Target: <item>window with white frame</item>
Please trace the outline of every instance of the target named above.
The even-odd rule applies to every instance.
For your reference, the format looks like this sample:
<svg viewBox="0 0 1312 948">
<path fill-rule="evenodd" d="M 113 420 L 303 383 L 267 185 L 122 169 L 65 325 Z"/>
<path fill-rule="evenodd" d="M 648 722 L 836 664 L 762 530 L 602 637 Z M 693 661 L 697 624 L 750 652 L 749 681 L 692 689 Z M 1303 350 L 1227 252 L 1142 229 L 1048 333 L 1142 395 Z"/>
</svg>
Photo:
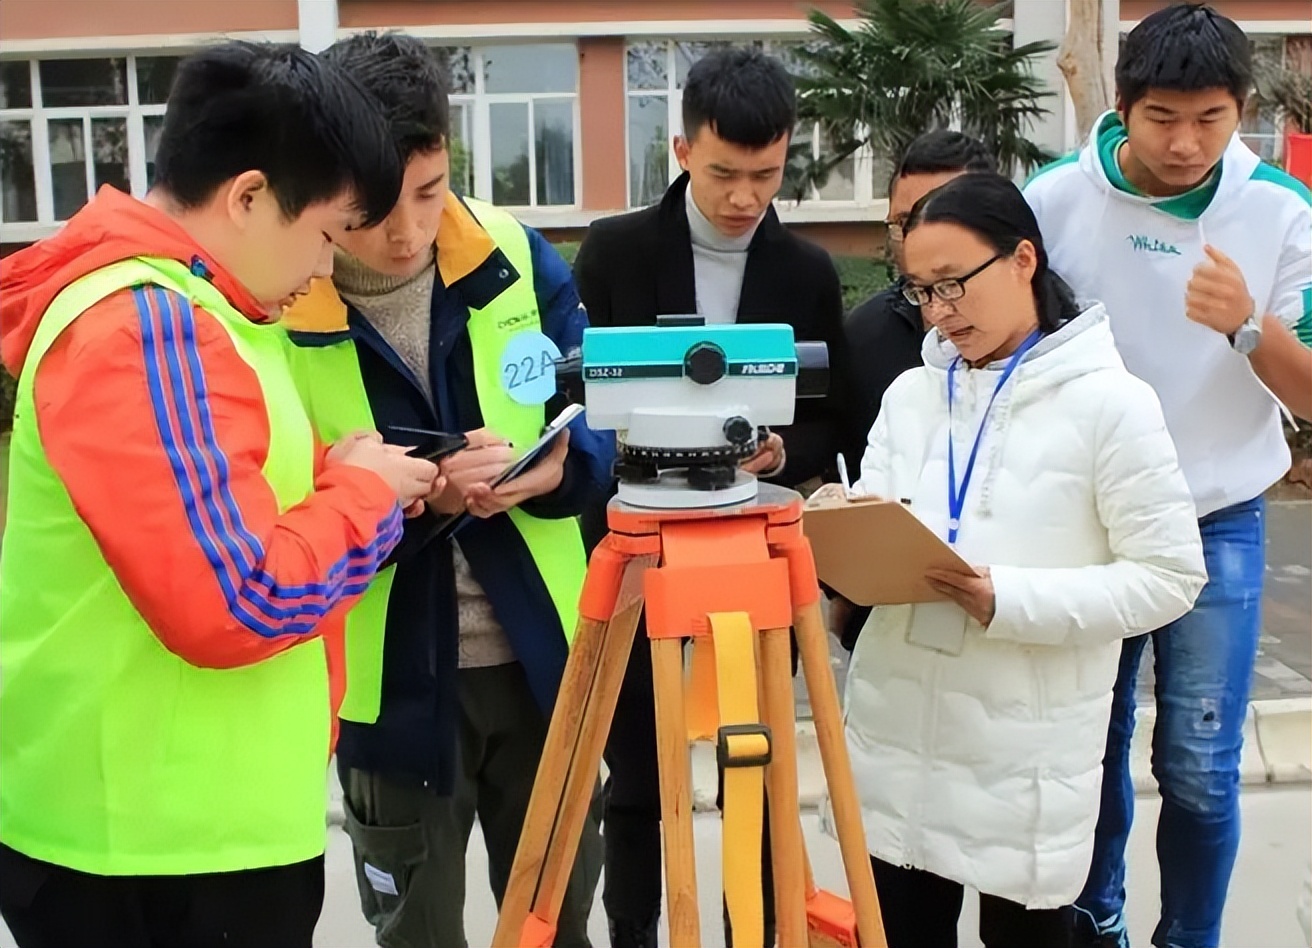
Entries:
<svg viewBox="0 0 1312 948">
<path fill-rule="evenodd" d="M 458 191 L 507 207 L 577 206 L 579 193 L 578 110 L 578 53 L 574 43 L 442 48 L 450 66 L 451 84 L 452 183 Z"/>
<path fill-rule="evenodd" d="M 658 201 L 668 185 L 679 173 L 670 140 L 681 128 L 682 89 L 691 65 L 713 48 L 730 44 L 722 41 L 660 40 L 628 43 L 626 55 L 627 135 L 629 202 L 632 207 L 644 206 Z M 811 187 L 804 201 L 867 206 L 886 190 L 886 181 L 869 148 L 864 147 L 835 165 L 822 187 Z M 823 158 L 830 147 L 818 123 L 802 123 L 794 134 L 794 144 L 809 149 L 811 158 Z M 796 53 L 803 41 L 783 40 L 756 40 L 753 45 L 781 58 L 793 73 L 804 68 Z M 793 193 L 786 180 L 783 195 Z"/>
<path fill-rule="evenodd" d="M 135 195 L 142 196 L 153 180 L 154 162 L 167 96 L 180 56 L 128 56 L 0 61 L 0 229 L 10 225 L 54 224 L 69 219 L 104 184 Z"/>
</svg>

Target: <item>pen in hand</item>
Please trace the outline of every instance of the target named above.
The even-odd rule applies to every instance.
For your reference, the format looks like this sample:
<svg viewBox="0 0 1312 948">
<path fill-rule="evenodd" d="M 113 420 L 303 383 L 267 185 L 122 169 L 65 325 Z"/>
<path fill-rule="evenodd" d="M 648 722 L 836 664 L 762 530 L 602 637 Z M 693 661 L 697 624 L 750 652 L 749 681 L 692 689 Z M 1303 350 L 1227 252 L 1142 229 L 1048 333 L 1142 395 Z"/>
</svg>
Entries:
<svg viewBox="0 0 1312 948">
<path fill-rule="evenodd" d="M 844 498 L 848 500 L 852 500 L 854 496 L 845 459 L 845 458 L 840 452 L 837 456 L 837 468 Z"/>
</svg>

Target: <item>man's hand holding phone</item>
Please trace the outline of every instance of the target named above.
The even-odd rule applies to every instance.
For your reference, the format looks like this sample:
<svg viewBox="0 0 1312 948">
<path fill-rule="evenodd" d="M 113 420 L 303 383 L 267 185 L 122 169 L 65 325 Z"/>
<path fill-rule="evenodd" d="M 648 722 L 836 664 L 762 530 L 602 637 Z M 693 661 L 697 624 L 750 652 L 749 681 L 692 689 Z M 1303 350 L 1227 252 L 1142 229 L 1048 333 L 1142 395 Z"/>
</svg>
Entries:
<svg viewBox="0 0 1312 948">
<path fill-rule="evenodd" d="M 557 488 L 562 481 L 565 461 L 568 452 L 569 430 L 563 430 L 552 442 L 551 450 L 529 469 L 494 489 L 487 483 L 479 483 L 472 486 L 466 496 L 467 509 L 475 516 L 485 519 L 518 506 L 530 499 L 549 493 Z"/>
<path fill-rule="evenodd" d="M 513 447 L 506 441 L 485 428 L 467 433 L 468 444 L 464 449 L 441 460 L 439 466 L 446 480 L 445 489 L 428 497 L 428 504 L 436 513 L 448 515 L 463 513 L 467 508 L 466 499 L 471 488 L 491 481 L 514 460 Z"/>
<path fill-rule="evenodd" d="M 563 433 L 553 442 L 551 451 L 524 473 L 494 489 L 491 484 L 516 458 L 511 444 L 487 429 L 468 432 L 469 447 L 443 460 L 439 466 L 449 485 L 440 497 L 429 497 L 429 504 L 440 512 L 457 513 L 464 509 L 475 516 L 485 519 L 513 508 L 527 500 L 554 490 L 560 483 L 568 447 L 568 432 Z"/>
<path fill-rule="evenodd" d="M 421 512 L 424 498 L 444 487 L 444 480 L 437 465 L 429 461 L 410 456 L 410 449 L 403 446 L 385 444 L 380 433 L 375 432 L 356 432 L 337 441 L 326 454 L 326 465 L 343 465 L 357 467 L 372 471 L 384 480 L 395 494 L 407 517 L 414 516 Z"/>
</svg>

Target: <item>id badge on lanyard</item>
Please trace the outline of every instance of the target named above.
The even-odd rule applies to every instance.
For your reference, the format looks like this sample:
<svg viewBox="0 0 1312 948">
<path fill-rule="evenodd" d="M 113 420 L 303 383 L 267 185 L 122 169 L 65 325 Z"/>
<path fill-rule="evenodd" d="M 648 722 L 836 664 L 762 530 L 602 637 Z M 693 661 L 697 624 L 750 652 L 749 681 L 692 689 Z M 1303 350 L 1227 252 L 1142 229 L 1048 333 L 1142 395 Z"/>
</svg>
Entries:
<svg viewBox="0 0 1312 948">
<path fill-rule="evenodd" d="M 962 481 L 957 482 L 952 425 L 954 375 L 960 356 L 951 363 L 948 370 L 948 456 L 949 478 L 948 492 L 949 510 L 948 544 L 955 547 L 965 499 L 991 409 L 997 397 L 1025 355 L 1041 337 L 1037 330 L 1021 344 L 1008 362 L 981 417 Z M 948 655 L 957 656 L 963 652 L 970 616 L 953 601 L 913 604 L 906 638 L 908 643 Z"/>
</svg>

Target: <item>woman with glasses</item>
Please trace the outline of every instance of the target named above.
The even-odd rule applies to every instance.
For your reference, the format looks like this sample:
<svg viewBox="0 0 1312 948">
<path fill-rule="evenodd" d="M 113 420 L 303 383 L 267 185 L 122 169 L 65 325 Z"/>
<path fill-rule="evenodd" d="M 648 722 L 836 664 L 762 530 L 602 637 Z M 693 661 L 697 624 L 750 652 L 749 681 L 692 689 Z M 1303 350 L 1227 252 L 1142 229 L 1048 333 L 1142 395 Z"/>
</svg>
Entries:
<svg viewBox="0 0 1312 948">
<path fill-rule="evenodd" d="M 905 373 L 888 390 L 863 457 L 857 493 L 900 500 L 976 569 L 971 573 L 936 572 L 926 577 L 943 602 L 876 608 L 858 640 L 848 678 L 846 726 L 890 948 L 954 946 L 964 885 L 981 891 L 980 936 L 986 946 L 1061 948 L 1072 938 L 1073 908 L 1090 864 L 1106 734 L 1121 638 L 1159 627 L 1188 611 L 1205 580 L 1194 508 L 1153 391 L 1123 368 L 1101 304 L 1080 311 L 1064 283 L 1050 269 L 1034 216 L 1014 184 L 995 174 L 973 174 L 952 180 L 917 203 L 904 225 L 905 294 L 933 328 L 923 344 L 924 366 Z"/>
<path fill-rule="evenodd" d="M 935 129 L 916 138 L 907 146 L 890 175 L 888 187 L 887 254 L 899 273 L 896 280 L 853 308 L 844 321 L 843 328 L 852 364 L 860 369 L 851 375 L 853 397 L 849 412 L 852 430 L 845 435 L 844 455 L 849 470 L 858 470 L 869 430 L 877 417 L 885 392 L 902 373 L 922 364 L 921 350 L 926 330 L 919 308 L 907 301 L 902 291 L 902 228 L 912 208 L 926 193 L 963 174 L 995 171 L 995 162 L 983 142 L 959 132 Z M 850 653 L 869 614 L 869 608 L 856 606 L 836 595 L 830 598 L 830 627 Z"/>
</svg>

